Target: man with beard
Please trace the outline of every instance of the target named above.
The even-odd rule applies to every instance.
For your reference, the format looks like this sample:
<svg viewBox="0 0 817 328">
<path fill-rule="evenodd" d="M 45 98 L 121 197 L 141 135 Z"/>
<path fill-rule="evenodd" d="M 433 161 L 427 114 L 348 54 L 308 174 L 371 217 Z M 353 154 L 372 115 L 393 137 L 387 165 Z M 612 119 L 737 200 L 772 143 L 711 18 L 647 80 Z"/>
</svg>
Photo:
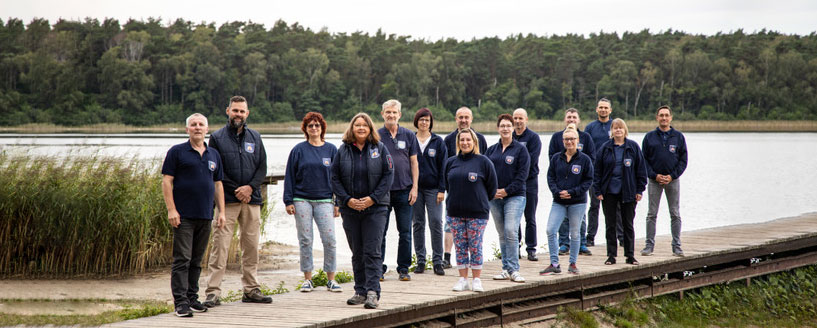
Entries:
<svg viewBox="0 0 817 328">
<path fill-rule="evenodd" d="M 254 303 L 272 303 L 271 297 L 262 295 L 257 277 L 258 250 L 260 233 L 260 207 L 263 202 L 260 189 L 266 175 L 267 169 L 266 153 L 260 134 L 256 131 L 246 127 L 246 120 L 250 112 L 245 98 L 241 96 L 233 96 L 226 110 L 229 119 L 226 126 L 211 134 L 209 145 L 219 151 L 224 167 L 223 185 L 226 203 L 226 223 L 223 229 L 216 230 L 213 235 L 213 244 L 210 255 L 208 268 L 210 272 L 204 305 L 210 307 L 219 305 L 221 292 L 220 285 L 224 276 L 230 243 L 233 237 L 233 232 L 237 221 L 240 228 L 240 244 L 242 252 L 242 268 L 243 302 Z"/>
</svg>

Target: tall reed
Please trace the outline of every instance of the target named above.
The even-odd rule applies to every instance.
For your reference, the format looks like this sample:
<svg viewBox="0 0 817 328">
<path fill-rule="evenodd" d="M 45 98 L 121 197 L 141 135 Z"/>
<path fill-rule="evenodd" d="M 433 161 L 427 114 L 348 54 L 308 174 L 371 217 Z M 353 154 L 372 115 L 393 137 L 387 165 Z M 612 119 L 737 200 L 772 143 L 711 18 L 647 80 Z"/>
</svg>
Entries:
<svg viewBox="0 0 817 328">
<path fill-rule="evenodd" d="M 44 277 L 90 275 L 113 275 L 139 273 L 155 266 L 168 263 L 171 255 L 172 232 L 168 223 L 160 186 L 161 176 L 153 164 L 126 158 L 108 158 L 97 156 L 74 156 L 60 157 L 0 154 L 0 277 Z"/>
</svg>

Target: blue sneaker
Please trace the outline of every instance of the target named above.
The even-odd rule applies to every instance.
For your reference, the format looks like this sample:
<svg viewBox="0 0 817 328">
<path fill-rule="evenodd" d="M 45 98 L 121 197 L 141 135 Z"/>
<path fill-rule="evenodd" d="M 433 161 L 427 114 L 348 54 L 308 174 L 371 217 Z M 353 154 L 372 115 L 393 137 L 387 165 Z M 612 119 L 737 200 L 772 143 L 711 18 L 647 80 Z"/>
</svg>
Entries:
<svg viewBox="0 0 817 328">
<path fill-rule="evenodd" d="M 559 249 L 559 255 L 565 255 L 569 253 L 569 247 L 566 245 L 562 245 Z"/>
<path fill-rule="evenodd" d="M 329 280 L 327 283 L 327 290 L 331 292 L 342 292 L 343 290 L 341 286 L 334 280 Z"/>
<path fill-rule="evenodd" d="M 585 246 L 581 246 L 579 252 L 580 255 L 592 255 L 592 252 Z"/>
</svg>

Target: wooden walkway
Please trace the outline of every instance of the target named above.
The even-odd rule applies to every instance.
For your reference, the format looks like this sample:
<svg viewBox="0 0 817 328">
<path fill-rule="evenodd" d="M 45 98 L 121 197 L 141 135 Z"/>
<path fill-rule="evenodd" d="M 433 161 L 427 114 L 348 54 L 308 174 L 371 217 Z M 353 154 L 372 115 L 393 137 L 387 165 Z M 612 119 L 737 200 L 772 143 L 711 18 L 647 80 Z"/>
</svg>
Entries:
<svg viewBox="0 0 817 328">
<path fill-rule="evenodd" d="M 382 283 L 380 308 L 368 311 L 361 306 L 347 306 L 344 301 L 353 295 L 352 283 L 343 284 L 344 293 L 331 293 L 321 288 L 309 293 L 293 292 L 275 296 L 273 305 L 246 304 L 236 302 L 219 306 L 190 318 L 177 318 L 172 313 L 117 323 L 110 326 L 125 327 L 244 327 L 350 326 L 397 325 L 441 317 L 434 309 L 446 309 L 453 318 L 458 313 L 453 304 L 459 307 L 478 306 L 486 302 L 495 302 L 500 309 L 505 306 L 501 298 L 529 295 L 531 299 L 540 295 L 574 290 L 584 295 L 584 289 L 598 288 L 606 281 L 624 283 L 645 279 L 651 287 L 636 288 L 639 295 L 646 297 L 679 290 L 661 289 L 654 277 L 669 272 L 684 272 L 684 276 L 704 271 L 684 271 L 728 262 L 744 261 L 747 256 L 754 263 L 771 258 L 763 254 L 796 252 L 801 249 L 817 249 L 817 212 L 797 217 L 780 219 L 763 223 L 729 226 L 683 233 L 682 240 L 686 258 L 672 257 L 669 235 L 657 236 L 655 254 L 651 256 L 637 256 L 644 243 L 643 238 L 636 241 L 636 256 L 641 266 L 626 265 L 620 248 L 619 264 L 608 266 L 603 264 L 605 258 L 605 245 L 590 248 L 595 255 L 578 257 L 578 266 L 581 271 L 579 275 L 565 274 L 543 277 L 537 273 L 549 263 L 547 254 L 539 253 L 540 262 L 520 261 L 521 273 L 527 279 L 526 283 L 490 280 L 492 276 L 500 271 L 500 260 L 495 260 L 485 263 L 483 278 L 484 293 L 466 292 L 454 292 L 450 290 L 458 278 L 455 269 L 446 270 L 446 276 L 437 276 L 428 271 L 423 274 L 412 274 L 411 282 L 400 282 L 392 271 Z M 565 299 L 564 303 L 572 302 L 581 308 L 591 308 L 590 301 L 579 296 L 576 300 Z M 801 254 L 797 266 L 817 263 L 813 256 L 805 258 Z M 686 288 L 693 288 L 707 284 L 710 278 L 701 281 L 687 281 Z M 760 275 L 779 266 L 775 264 L 774 268 L 758 269 L 755 275 Z M 445 325 L 458 324 L 459 318 L 449 322 L 436 321 Z M 559 258 L 566 270 L 567 255 Z M 505 307 L 505 316 L 513 314 L 509 307 Z M 527 316 L 546 314 L 528 311 Z M 495 315 L 490 312 L 481 314 L 477 312 L 473 315 Z M 678 277 L 676 283 L 684 283 L 683 277 Z M 745 267 L 750 269 L 752 264 L 746 263 Z M 600 296 L 593 303 L 605 298 Z M 503 321 L 495 318 L 494 323 Z"/>
</svg>

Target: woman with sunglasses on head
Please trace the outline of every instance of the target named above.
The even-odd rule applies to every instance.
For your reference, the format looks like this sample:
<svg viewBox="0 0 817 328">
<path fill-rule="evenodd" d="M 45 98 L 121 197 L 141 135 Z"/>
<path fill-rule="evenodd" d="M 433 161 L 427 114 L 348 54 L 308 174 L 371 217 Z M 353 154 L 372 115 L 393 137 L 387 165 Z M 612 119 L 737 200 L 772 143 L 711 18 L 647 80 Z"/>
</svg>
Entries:
<svg viewBox="0 0 817 328">
<path fill-rule="evenodd" d="M 312 280 L 313 260 L 312 253 L 313 235 L 313 227 L 317 226 L 324 249 L 323 271 L 327 274 L 327 290 L 334 292 L 342 292 L 342 287 L 334 280 L 336 269 L 336 254 L 335 223 L 333 218 L 339 216 L 338 208 L 333 204 L 333 196 L 330 179 L 330 168 L 331 162 L 337 152 L 337 148 L 324 140 L 326 123 L 320 113 L 310 112 L 304 116 L 301 128 L 307 140 L 296 145 L 291 151 L 287 162 L 283 197 L 287 214 L 295 215 L 296 225 L 300 249 L 300 269 L 304 275 L 304 281 L 300 288 L 300 292 L 310 292 L 314 287 Z"/>
<path fill-rule="evenodd" d="M 616 226 L 616 216 L 620 213 L 624 235 L 623 247 L 626 263 L 634 265 L 640 264 L 634 257 L 634 229 L 633 224 L 637 202 L 641 199 L 647 183 L 647 175 L 646 164 L 640 148 L 636 142 L 627 138 L 628 130 L 626 123 L 622 119 L 618 118 L 611 123 L 611 139 L 603 144 L 597 152 L 594 167 L 593 189 L 595 193 L 594 197 L 601 201 L 605 218 L 607 250 L 607 256 L 606 265 L 616 264 L 617 249 Z"/>
</svg>

